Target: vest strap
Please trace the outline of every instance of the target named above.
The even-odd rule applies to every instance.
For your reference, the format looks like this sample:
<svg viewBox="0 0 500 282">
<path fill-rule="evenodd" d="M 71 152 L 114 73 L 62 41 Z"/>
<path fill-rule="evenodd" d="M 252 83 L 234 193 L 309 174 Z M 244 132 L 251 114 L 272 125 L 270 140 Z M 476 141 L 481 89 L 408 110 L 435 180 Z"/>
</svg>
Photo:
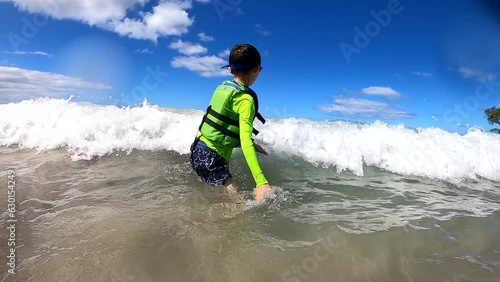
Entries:
<svg viewBox="0 0 500 282">
<path fill-rule="evenodd" d="M 264 117 L 258 112 L 257 112 L 255 116 L 257 116 L 255 117 L 264 124 L 265 124 L 266 121 Z"/>
<path fill-rule="evenodd" d="M 225 128 L 224 127 L 224 131 L 220 130 L 221 126 L 208 119 L 208 114 L 209 114 L 222 121 L 229 124 L 239 128 L 239 121 L 237 121 L 229 117 L 225 116 L 222 115 L 211 108 L 211 106 L 208 106 L 207 111 L 204 116 L 201 124 L 199 130 L 201 130 L 201 126 L 203 125 L 203 122 L 205 122 L 226 135 L 227 135 L 234 138 L 235 134 Z M 254 128 L 253 127 L 252 133 L 258 136 L 259 132 L 259 131 Z M 233 133 L 230 135 L 231 134 L 226 134 L 226 131 Z M 236 139 L 239 139 L 239 136 L 237 136 Z M 213 124 L 215 124 L 218 126 L 213 126 Z M 211 122 L 206 122 L 208 120 Z"/>
<path fill-rule="evenodd" d="M 239 127 L 239 121 L 238 121 L 226 116 L 224 116 L 212 109 L 210 105 L 207 109 L 207 113 L 224 122 L 234 126 Z"/>
<path fill-rule="evenodd" d="M 222 133 L 227 136 L 234 138 L 234 139 L 239 140 L 239 135 L 216 123 L 211 120 L 207 117 L 205 117 L 203 121 L 203 123 L 205 123 L 209 125 Z"/>
</svg>

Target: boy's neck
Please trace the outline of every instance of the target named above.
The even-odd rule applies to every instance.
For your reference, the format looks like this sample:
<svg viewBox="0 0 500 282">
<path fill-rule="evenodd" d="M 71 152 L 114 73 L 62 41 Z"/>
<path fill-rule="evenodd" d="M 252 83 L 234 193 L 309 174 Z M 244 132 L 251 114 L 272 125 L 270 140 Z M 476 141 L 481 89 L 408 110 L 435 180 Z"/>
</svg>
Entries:
<svg viewBox="0 0 500 282">
<path fill-rule="evenodd" d="M 249 84 L 250 78 L 244 77 L 237 76 L 239 77 L 234 77 L 234 80 L 239 83 L 245 85 L 243 86 L 249 87 Z"/>
</svg>

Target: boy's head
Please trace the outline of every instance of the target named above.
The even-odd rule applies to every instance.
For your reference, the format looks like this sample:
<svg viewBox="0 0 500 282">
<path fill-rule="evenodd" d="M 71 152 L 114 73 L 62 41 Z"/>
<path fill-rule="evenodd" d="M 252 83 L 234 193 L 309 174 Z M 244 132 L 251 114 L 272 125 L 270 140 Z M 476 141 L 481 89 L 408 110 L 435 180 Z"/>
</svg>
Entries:
<svg viewBox="0 0 500 282">
<path fill-rule="evenodd" d="M 249 84 L 253 84 L 261 70 L 261 56 L 259 52 L 253 45 L 247 44 L 236 44 L 232 49 L 229 56 L 229 65 L 228 65 L 230 73 L 234 75 L 236 78 L 240 78 L 245 80 L 249 80 Z"/>
</svg>

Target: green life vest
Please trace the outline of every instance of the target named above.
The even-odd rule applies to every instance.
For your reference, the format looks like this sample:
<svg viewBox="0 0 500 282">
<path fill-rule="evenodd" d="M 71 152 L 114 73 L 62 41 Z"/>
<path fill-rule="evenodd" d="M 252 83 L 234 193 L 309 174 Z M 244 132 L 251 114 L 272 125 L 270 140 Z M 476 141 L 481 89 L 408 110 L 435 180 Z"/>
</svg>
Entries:
<svg viewBox="0 0 500 282">
<path fill-rule="evenodd" d="M 254 119 L 257 117 L 263 124 L 266 121 L 258 111 L 259 106 L 258 102 L 258 98 L 255 92 L 248 87 L 240 85 L 234 81 L 226 81 L 215 90 L 215 92 L 200 125 L 199 130 L 202 135 L 213 142 L 223 146 L 234 147 L 240 147 L 239 124 L 239 114 L 232 110 L 232 101 L 233 97 L 245 93 L 253 97 L 255 108 L 255 114 Z M 253 134 L 257 135 L 259 133 L 254 127 Z"/>
</svg>

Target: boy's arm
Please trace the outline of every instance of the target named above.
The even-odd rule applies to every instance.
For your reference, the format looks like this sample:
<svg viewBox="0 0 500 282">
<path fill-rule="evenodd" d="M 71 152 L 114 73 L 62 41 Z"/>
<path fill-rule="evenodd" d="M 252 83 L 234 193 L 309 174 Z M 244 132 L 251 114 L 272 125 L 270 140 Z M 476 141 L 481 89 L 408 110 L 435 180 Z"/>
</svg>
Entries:
<svg viewBox="0 0 500 282">
<path fill-rule="evenodd" d="M 238 97 L 235 105 L 236 111 L 239 115 L 240 139 L 242 151 L 256 183 L 256 188 L 264 184 L 269 184 L 263 173 L 258 160 L 254 145 L 253 138 L 252 140 L 253 122 L 255 111 L 254 104 L 251 96 L 247 95 L 243 95 L 242 97 Z"/>
</svg>

